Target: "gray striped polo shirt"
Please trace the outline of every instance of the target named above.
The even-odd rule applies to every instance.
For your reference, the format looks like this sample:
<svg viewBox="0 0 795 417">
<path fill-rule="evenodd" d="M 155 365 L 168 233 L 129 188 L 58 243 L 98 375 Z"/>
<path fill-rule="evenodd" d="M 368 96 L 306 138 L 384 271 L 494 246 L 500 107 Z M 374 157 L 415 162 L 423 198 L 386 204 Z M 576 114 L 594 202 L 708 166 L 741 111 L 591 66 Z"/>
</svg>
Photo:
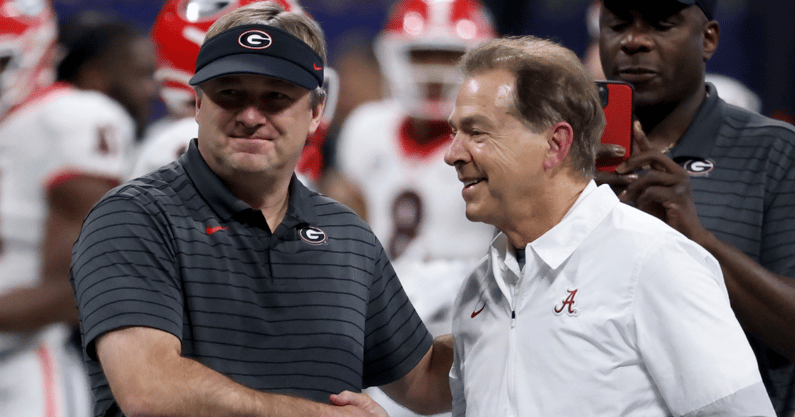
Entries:
<svg viewBox="0 0 795 417">
<path fill-rule="evenodd" d="M 147 326 L 168 332 L 181 339 L 183 356 L 190 357 L 244 385 L 258 390 L 299 396 L 327 403 L 329 394 L 392 382 L 408 373 L 428 350 L 433 341 L 407 298 L 382 247 L 366 223 L 345 206 L 309 190 L 293 177 L 288 210 L 282 223 L 272 234 L 262 214 L 234 196 L 204 162 L 194 142 L 179 160 L 148 175 L 115 188 L 93 208 L 74 247 L 71 280 L 77 296 L 81 330 L 95 403 L 94 416 L 121 415 L 96 356 L 94 342 L 103 333 L 126 326 Z"/>
<path fill-rule="evenodd" d="M 714 86 L 707 84 L 708 96 L 696 117 L 670 155 L 688 170 L 694 200 L 702 225 L 717 237 L 742 251 L 772 272 L 795 279 L 795 163 L 795 128 L 790 124 L 765 117 L 728 104 L 718 97 Z M 795 378 L 792 363 L 766 348 L 751 337 L 763 377 L 777 411 L 792 410 Z"/>
</svg>

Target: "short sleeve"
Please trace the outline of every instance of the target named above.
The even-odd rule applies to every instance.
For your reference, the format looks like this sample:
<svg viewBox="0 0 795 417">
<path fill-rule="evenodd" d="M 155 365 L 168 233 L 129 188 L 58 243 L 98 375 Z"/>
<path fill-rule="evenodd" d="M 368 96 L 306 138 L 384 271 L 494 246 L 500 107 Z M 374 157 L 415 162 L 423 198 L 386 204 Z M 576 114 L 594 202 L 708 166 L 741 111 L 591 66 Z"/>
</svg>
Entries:
<svg viewBox="0 0 795 417">
<path fill-rule="evenodd" d="M 123 179 L 129 167 L 130 153 L 134 139 L 135 131 L 133 120 L 119 104 L 100 93 L 82 91 L 53 103 L 47 118 L 41 122 L 46 123 L 50 137 L 56 140 L 54 152 L 60 161 L 59 166 L 55 167 L 55 174 L 78 172 L 84 174 Z"/>
<path fill-rule="evenodd" d="M 795 279 L 795 211 L 795 151 L 795 132 L 791 129 L 780 129 L 782 138 L 774 142 L 771 148 L 769 162 L 766 166 L 767 172 L 767 179 L 765 183 L 765 206 L 760 253 L 760 264 L 770 271 Z"/>
<path fill-rule="evenodd" d="M 73 249 L 71 276 L 80 318 L 80 325 L 84 346 L 90 358 L 96 360 L 94 342 L 101 335 L 112 330 L 128 326 L 142 326 L 156 328 L 173 334 L 181 339 L 183 319 L 183 301 L 174 248 L 170 244 L 169 232 L 162 216 L 153 213 L 154 203 L 147 204 L 123 194 L 110 194 L 98 203 L 86 218 L 80 235 Z"/>
<path fill-rule="evenodd" d="M 415 367 L 432 346 L 433 340 L 405 293 L 389 261 L 383 248 L 380 243 L 375 246 L 377 252 L 374 277 L 370 293 L 365 326 L 364 386 L 380 386 L 394 381 L 404 376 Z"/>
<path fill-rule="evenodd" d="M 772 406 L 763 389 L 759 390 L 762 384 L 754 354 L 731 308 L 719 264 L 707 251 L 680 235 L 669 234 L 661 237 L 660 241 L 666 241 L 663 249 L 659 244 L 645 258 L 640 269 L 638 286 L 633 306 L 638 348 L 648 370 L 667 405 L 674 415 L 701 415 L 699 410 L 710 410 L 718 413 L 709 415 L 738 416 L 733 410 L 751 410 L 758 416 L 774 416 Z"/>
</svg>

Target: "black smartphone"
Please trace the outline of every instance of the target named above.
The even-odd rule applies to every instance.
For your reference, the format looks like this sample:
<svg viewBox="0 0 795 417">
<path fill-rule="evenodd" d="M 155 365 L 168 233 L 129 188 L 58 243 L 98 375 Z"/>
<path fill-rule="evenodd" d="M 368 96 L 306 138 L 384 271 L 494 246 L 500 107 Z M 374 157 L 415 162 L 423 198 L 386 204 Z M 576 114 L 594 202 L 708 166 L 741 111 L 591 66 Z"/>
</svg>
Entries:
<svg viewBox="0 0 795 417">
<path fill-rule="evenodd" d="M 629 83 L 613 81 L 596 81 L 597 86 L 603 110 L 606 117 L 606 125 L 600 143 L 621 145 L 627 150 L 623 157 L 600 158 L 596 160 L 596 168 L 601 171 L 614 171 L 617 165 L 628 159 L 632 150 L 632 133 L 633 109 L 632 102 L 634 90 L 633 86 Z"/>
</svg>

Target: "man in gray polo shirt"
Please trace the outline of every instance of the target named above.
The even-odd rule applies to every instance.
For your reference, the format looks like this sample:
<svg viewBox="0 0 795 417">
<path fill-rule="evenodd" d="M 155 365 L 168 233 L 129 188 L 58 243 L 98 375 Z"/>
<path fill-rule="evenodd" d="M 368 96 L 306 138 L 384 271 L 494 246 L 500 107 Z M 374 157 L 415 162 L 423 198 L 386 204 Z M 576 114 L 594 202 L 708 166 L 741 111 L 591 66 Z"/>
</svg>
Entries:
<svg viewBox="0 0 795 417">
<path fill-rule="evenodd" d="M 299 416 L 386 415 L 377 405 L 358 391 L 367 386 L 381 386 L 393 399 L 421 413 L 436 413 L 450 408 L 451 399 L 446 374 L 452 361 L 451 339 L 433 341 L 408 300 L 382 248 L 368 226 L 348 208 L 302 186 L 293 173 L 307 135 L 318 127 L 324 100 L 321 87 L 326 47 L 318 24 L 302 14 L 286 12 L 273 3 L 259 3 L 232 11 L 212 26 L 201 49 L 191 84 L 197 87 L 198 138 L 178 161 L 114 189 L 90 212 L 73 252 L 72 281 L 77 297 L 86 361 L 91 373 L 95 416 L 147 415 L 178 416 L 294 415 Z"/>
<path fill-rule="evenodd" d="M 603 68 L 608 79 L 630 82 L 635 88 L 635 113 L 640 122 L 635 131 L 635 147 L 631 158 L 613 174 L 602 173 L 599 181 L 612 184 L 623 200 L 658 216 L 712 253 L 720 262 L 735 314 L 749 337 L 756 354 L 764 382 L 778 414 L 791 417 L 795 408 L 795 375 L 791 361 L 795 354 L 795 222 L 795 127 L 730 105 L 719 98 L 713 85 L 704 83 L 705 65 L 718 46 L 719 25 L 713 18 L 716 0 L 672 0 L 649 2 L 626 0 L 605 0 L 601 9 L 600 28 L 600 51 Z M 605 146 L 600 153 L 604 156 L 618 156 Z"/>
</svg>

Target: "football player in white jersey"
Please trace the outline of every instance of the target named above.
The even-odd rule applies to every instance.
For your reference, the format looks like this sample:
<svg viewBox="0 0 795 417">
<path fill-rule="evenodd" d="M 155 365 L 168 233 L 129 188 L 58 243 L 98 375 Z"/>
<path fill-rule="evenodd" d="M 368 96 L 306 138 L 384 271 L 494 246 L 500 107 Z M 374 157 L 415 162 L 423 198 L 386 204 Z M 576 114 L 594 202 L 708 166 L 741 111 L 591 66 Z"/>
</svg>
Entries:
<svg viewBox="0 0 795 417">
<path fill-rule="evenodd" d="M 133 140 L 137 125 L 125 107 L 101 92 L 80 90 L 70 83 L 37 82 L 38 87 L 22 98 L 19 94 L 0 124 L 0 416 L 65 416 L 90 416 L 90 392 L 81 355 L 69 338 L 78 316 L 68 276 L 72 245 L 78 235 L 83 219 L 95 202 L 121 180 L 127 161 L 126 151 Z M 0 0 L 0 28 L 15 30 L 2 35 L 2 45 L 9 54 L 17 82 L 33 77 L 38 80 L 52 79 L 53 65 L 47 50 L 54 47 L 57 31 L 54 14 L 48 0 Z M 149 42 L 145 36 L 139 36 L 136 41 L 113 44 L 122 54 L 132 54 L 138 41 Z M 123 64 L 130 70 L 141 69 L 126 60 Z M 36 38 L 39 43 L 31 45 L 22 39 Z M 31 56 L 41 57 L 42 61 L 33 63 Z M 36 37 L 28 31 L 41 31 Z M 2 98 L 9 97 L 3 88 Z"/>
<path fill-rule="evenodd" d="M 367 103 L 354 110 L 344 123 L 338 137 L 336 158 L 338 168 L 361 188 L 365 200 L 367 220 L 391 257 L 397 274 L 421 318 L 434 336 L 451 332 L 451 310 L 455 295 L 461 283 L 484 253 L 494 235 L 494 229 L 487 225 L 466 220 L 457 176 L 442 159 L 450 141 L 450 129 L 446 120 L 451 113 L 460 79 L 459 72 L 455 65 L 459 57 L 472 46 L 495 36 L 491 16 L 482 4 L 474 0 L 401 0 L 394 5 L 384 29 L 375 40 L 374 51 L 389 87 L 390 99 Z M 373 389 L 369 394 L 393 416 L 413 415 Z"/>
<path fill-rule="evenodd" d="M 156 46 L 158 65 L 156 76 L 161 83 L 161 96 L 170 114 L 146 137 L 139 151 L 130 176 L 134 178 L 145 174 L 173 161 L 186 150 L 190 139 L 197 137 L 198 126 L 194 119 L 195 109 L 194 88 L 187 83 L 193 74 L 197 56 L 207 30 L 217 19 L 228 12 L 258 0 L 233 0 L 227 1 L 205 0 L 169 0 L 164 4 L 153 25 L 152 38 Z M 307 141 L 296 170 L 299 178 L 303 183 L 313 188 L 316 180 L 320 177 L 322 164 L 322 145 L 334 113 L 338 95 L 339 82 L 335 71 L 327 67 L 324 71 L 326 79 L 324 85 L 327 91 L 326 106 L 320 128 Z M 290 11 L 304 12 L 296 0 L 271 0 Z"/>
<path fill-rule="evenodd" d="M 27 97 L 37 88 L 51 83 L 55 75 L 52 65 L 56 48 L 57 25 L 48 3 L 41 1 L 26 2 L 22 1 L 1 1 L 0 6 L 0 18 L 3 22 L 0 26 L 0 122 L 9 110 Z"/>
</svg>

